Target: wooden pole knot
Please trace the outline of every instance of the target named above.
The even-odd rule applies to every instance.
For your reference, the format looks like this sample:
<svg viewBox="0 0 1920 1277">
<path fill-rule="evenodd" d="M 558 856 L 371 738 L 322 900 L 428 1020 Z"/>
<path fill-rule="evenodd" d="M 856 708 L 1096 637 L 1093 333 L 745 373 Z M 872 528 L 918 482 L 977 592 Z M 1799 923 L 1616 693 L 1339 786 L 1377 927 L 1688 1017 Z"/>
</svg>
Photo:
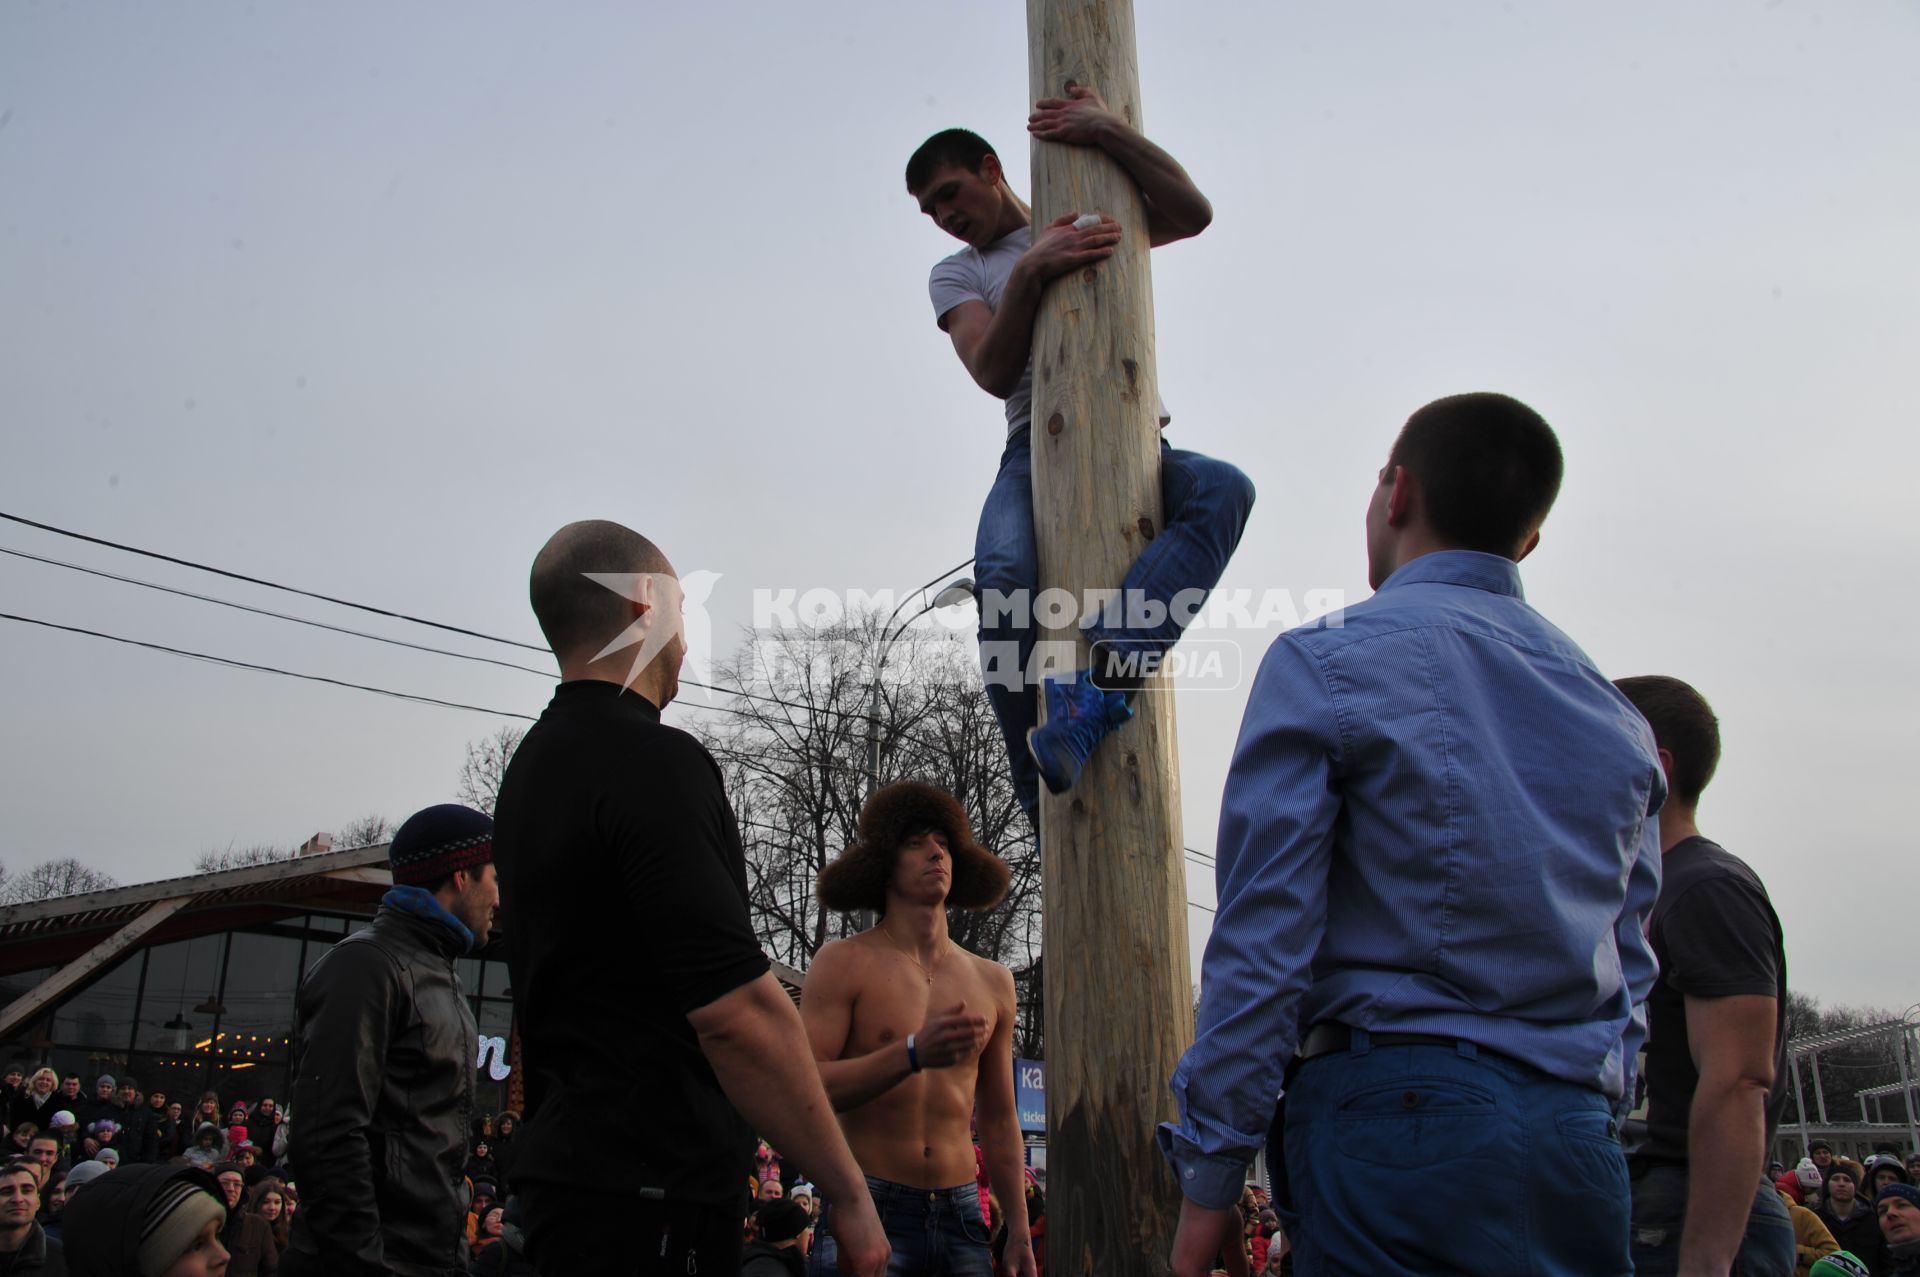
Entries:
<svg viewBox="0 0 1920 1277">
<path fill-rule="evenodd" d="M 1047 424 L 1048 434 L 1056 436 L 1062 433 L 1065 427 L 1063 415 L 1056 411 L 1050 417 Z"/>
</svg>

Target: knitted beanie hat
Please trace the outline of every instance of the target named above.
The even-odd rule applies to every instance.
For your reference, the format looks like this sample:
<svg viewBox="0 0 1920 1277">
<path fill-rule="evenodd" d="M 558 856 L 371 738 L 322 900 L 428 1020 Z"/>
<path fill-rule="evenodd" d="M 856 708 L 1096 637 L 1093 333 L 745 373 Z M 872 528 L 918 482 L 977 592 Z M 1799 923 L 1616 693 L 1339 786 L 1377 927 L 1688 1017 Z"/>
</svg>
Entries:
<svg viewBox="0 0 1920 1277">
<path fill-rule="evenodd" d="M 756 1227 L 761 1241 L 771 1244 L 787 1241 L 797 1237 L 812 1223 L 807 1209 L 787 1200 L 773 1200 L 761 1204 L 755 1214 Z"/>
<path fill-rule="evenodd" d="M 1815 1261 L 1810 1268 L 1810 1277 L 1871 1277 L 1871 1271 L 1858 1257 L 1848 1251 L 1840 1250 L 1829 1254 Z"/>
<path fill-rule="evenodd" d="M 1920 1189 L 1907 1183 L 1898 1182 L 1885 1185 L 1875 1198 L 1876 1205 L 1893 1197 L 1898 1197 L 1920 1209 Z"/>
<path fill-rule="evenodd" d="M 113 1168 L 96 1159 L 89 1159 L 71 1167 L 66 1180 L 66 1191 L 70 1195 L 79 1188 L 99 1177 L 108 1174 Z"/>
<path fill-rule="evenodd" d="M 423 809 L 407 819 L 393 836 L 388 852 L 394 885 L 430 886 L 459 870 L 472 870 L 491 861 L 493 820 L 482 812 L 456 804 L 443 804 Z"/>
<path fill-rule="evenodd" d="M 138 1253 L 140 1277 L 162 1277 L 185 1252 L 209 1221 L 224 1223 L 228 1212 L 225 1203 L 207 1188 L 206 1176 L 182 1176 L 167 1184 L 147 1205 Z"/>
</svg>

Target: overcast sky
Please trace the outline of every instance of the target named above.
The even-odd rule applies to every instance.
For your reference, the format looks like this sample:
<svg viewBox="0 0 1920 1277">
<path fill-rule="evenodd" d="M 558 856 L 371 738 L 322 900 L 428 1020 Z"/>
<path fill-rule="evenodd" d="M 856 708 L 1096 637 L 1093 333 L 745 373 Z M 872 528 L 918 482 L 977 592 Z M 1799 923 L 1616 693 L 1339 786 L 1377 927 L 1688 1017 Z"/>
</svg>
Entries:
<svg viewBox="0 0 1920 1277">
<path fill-rule="evenodd" d="M 902 4 L 133 6 L 12 2 L 0 15 L 0 510 L 528 641 L 526 566 L 553 528 L 577 517 L 614 517 L 654 537 L 684 570 L 716 571 L 715 621 L 744 622 L 754 588 L 905 590 L 965 558 L 1005 432 L 999 405 L 973 387 L 929 313 L 926 271 L 955 245 L 917 214 L 899 178 L 906 154 L 939 127 L 969 125 L 1000 145 L 1026 193 L 1024 6 Z M 1910 807 L 1916 749 L 1915 534 L 1903 478 L 1914 466 L 1920 8 L 1887 0 L 1572 4 L 1330 1 L 1139 7 L 1144 122 L 1214 200 L 1214 227 L 1153 257 L 1160 377 L 1175 443 L 1234 460 L 1261 494 L 1226 588 L 1366 591 L 1361 518 L 1374 472 L 1405 415 L 1441 393 L 1496 388 L 1532 402 L 1561 434 L 1568 481 L 1525 576 L 1529 598 L 1613 675 L 1666 672 L 1695 682 L 1722 715 L 1726 751 L 1701 824 L 1762 873 L 1787 929 L 1793 985 L 1832 1002 L 1913 1004 Z M 395 817 L 451 795 L 465 743 L 505 721 L 221 668 L 0 621 L 0 857 L 11 869 L 70 854 L 130 882 L 179 874 L 204 849 L 299 840 L 371 811 Z M 0 557 L 1 611 L 497 708 L 536 714 L 549 689 L 540 679 L 311 632 Z M 1187 843 L 1208 851 L 1245 690 L 1183 693 L 1179 711 Z M 0 523 L 0 544 L 356 625 L 354 617 Z M 1210 875 L 1190 868 L 1191 898 L 1212 902 Z"/>
</svg>

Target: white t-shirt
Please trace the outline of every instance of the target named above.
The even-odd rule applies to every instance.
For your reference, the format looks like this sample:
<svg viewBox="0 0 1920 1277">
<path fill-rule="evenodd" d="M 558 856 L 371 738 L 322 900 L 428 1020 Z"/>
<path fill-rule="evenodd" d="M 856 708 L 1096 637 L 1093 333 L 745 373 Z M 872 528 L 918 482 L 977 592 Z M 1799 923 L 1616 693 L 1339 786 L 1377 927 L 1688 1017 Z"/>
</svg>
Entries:
<svg viewBox="0 0 1920 1277">
<path fill-rule="evenodd" d="M 1031 227 L 1020 227 L 990 244 L 985 250 L 968 246 L 937 263 L 930 274 L 929 291 L 937 323 L 945 330 L 945 317 L 960 304 L 973 300 L 982 301 L 996 313 L 1012 269 L 1031 244 Z M 1031 353 L 1014 392 L 1006 400 L 1005 412 L 1009 436 L 1032 423 L 1033 367 Z M 1163 426 L 1171 419 L 1163 399 L 1159 405 L 1159 419 Z"/>
</svg>

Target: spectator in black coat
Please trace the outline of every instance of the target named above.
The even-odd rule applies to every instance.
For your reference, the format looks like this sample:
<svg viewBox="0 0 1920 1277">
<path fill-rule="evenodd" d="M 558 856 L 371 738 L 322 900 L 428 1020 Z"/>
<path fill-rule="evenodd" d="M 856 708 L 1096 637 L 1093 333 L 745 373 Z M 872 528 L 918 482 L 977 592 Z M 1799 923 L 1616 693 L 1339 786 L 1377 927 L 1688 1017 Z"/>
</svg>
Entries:
<svg viewBox="0 0 1920 1277">
<path fill-rule="evenodd" d="M 518 1199 L 509 1199 L 503 1211 L 499 1241 L 476 1254 L 471 1270 L 473 1277 L 537 1277 L 537 1270 L 525 1255 L 525 1238 Z"/>
<path fill-rule="evenodd" d="M 61 1242 L 48 1237 L 36 1217 L 40 1208 L 40 1178 L 32 1165 L 17 1159 L 0 1168 L 0 1261 L 4 1261 L 4 1271 L 11 1274 L 31 1274 L 35 1277 L 66 1277 L 67 1271 Z"/>
<path fill-rule="evenodd" d="M 483 1138 L 475 1142 L 465 1168 L 466 1177 L 476 1183 L 486 1181 L 497 1185 L 499 1181 L 498 1168 L 491 1152 L 491 1144 Z"/>
<path fill-rule="evenodd" d="M 142 1137 L 135 1160 L 144 1164 L 162 1162 L 178 1154 L 182 1150 L 178 1121 L 171 1113 L 166 1093 L 157 1090 L 148 1094 L 143 1116 Z"/>
<path fill-rule="evenodd" d="M 1876 1274 L 1885 1268 L 1884 1241 L 1873 1207 L 1861 1193 L 1856 1169 L 1851 1164 L 1835 1161 L 1826 1167 L 1826 1196 L 1816 1213 L 1842 1250 L 1849 1251 L 1865 1263 Z"/>
<path fill-rule="evenodd" d="M 796 1203 L 781 1199 L 763 1201 L 754 1214 L 756 1240 L 742 1250 L 741 1277 L 804 1277 L 812 1225 L 808 1210 Z"/>
<path fill-rule="evenodd" d="M 257 1151 L 258 1159 L 262 1165 L 274 1166 L 276 1158 L 273 1150 L 274 1138 L 284 1117 L 277 1109 L 275 1100 L 269 1097 L 261 1099 L 247 1119 L 248 1137 Z"/>
<path fill-rule="evenodd" d="M 136 1079 L 123 1077 L 118 1080 L 116 1097 L 113 1102 L 113 1120 L 117 1129 L 115 1145 L 120 1149 L 123 1161 L 132 1164 L 151 1160 L 144 1155 L 149 1137 L 150 1111 L 144 1103 Z"/>
<path fill-rule="evenodd" d="M 280 1248 L 276 1242 L 270 1224 L 258 1214 L 243 1209 L 241 1205 L 245 1187 L 243 1168 L 233 1163 L 223 1163 L 215 1169 L 216 1180 L 228 1212 L 226 1223 L 220 1233 L 220 1242 L 232 1258 L 226 1277 L 276 1277 L 279 1271 Z"/>
<path fill-rule="evenodd" d="M 8 1106 L 8 1125 L 16 1125 L 23 1121 L 32 1121 L 43 1131 L 50 1127 L 52 1115 L 64 1106 L 62 1098 L 59 1094 L 60 1079 L 53 1069 L 42 1067 L 34 1072 L 27 1080 L 23 1093 Z"/>
</svg>

